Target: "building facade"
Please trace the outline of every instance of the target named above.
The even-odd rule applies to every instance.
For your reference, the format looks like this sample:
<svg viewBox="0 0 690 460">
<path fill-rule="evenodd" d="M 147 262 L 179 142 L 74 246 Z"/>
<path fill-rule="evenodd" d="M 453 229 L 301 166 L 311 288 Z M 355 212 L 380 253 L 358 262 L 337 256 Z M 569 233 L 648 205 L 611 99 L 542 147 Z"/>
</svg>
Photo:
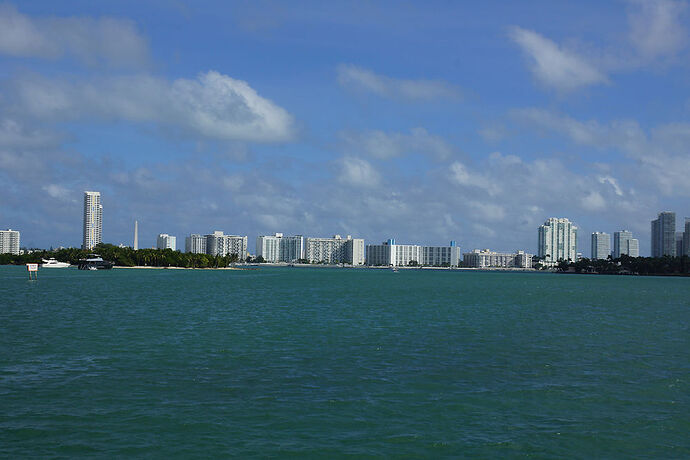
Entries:
<svg viewBox="0 0 690 460">
<path fill-rule="evenodd" d="M 244 260 L 247 256 L 247 236 L 229 235 L 224 235 L 222 231 L 215 231 L 211 234 L 205 235 L 206 241 L 206 254 L 213 256 L 221 256 L 236 255 L 240 260 Z"/>
<path fill-rule="evenodd" d="M 206 254 L 206 237 L 202 235 L 198 234 L 191 234 L 185 238 L 185 253 Z"/>
<path fill-rule="evenodd" d="M 102 242 L 102 216 L 103 208 L 102 208 L 100 192 L 88 191 L 84 191 L 84 198 L 83 221 L 83 240 L 82 249 L 89 250 Z"/>
<path fill-rule="evenodd" d="M 686 217 L 685 220 L 684 230 L 683 237 L 683 255 L 690 256 L 690 218 Z"/>
<path fill-rule="evenodd" d="M 591 236 L 591 259 L 607 259 L 611 254 L 610 239 L 610 235 L 606 233 L 602 232 L 594 232 Z"/>
<path fill-rule="evenodd" d="M 661 212 L 656 219 L 651 222 L 651 247 L 652 257 L 672 256 L 676 256 L 676 241 L 675 237 L 676 231 L 676 217 L 675 212 Z"/>
<path fill-rule="evenodd" d="M 172 249 L 174 252 L 176 249 L 176 237 L 166 234 L 159 234 L 157 238 L 157 243 L 156 245 L 157 249 Z"/>
<path fill-rule="evenodd" d="M 4 253 L 8 253 L 16 255 L 19 255 L 20 251 L 20 232 L 12 229 L 6 230 L 0 230 L 0 254 Z"/>
<path fill-rule="evenodd" d="M 309 237 L 305 239 L 304 248 L 304 258 L 310 263 L 341 264 L 360 265 L 364 264 L 364 240 L 353 238 L 349 235 L 344 239 L 339 235 L 335 235 L 331 238 L 317 238 Z"/>
<path fill-rule="evenodd" d="M 523 251 L 518 251 L 515 253 L 502 253 L 491 251 L 487 249 L 482 250 L 476 249 L 474 251 L 463 254 L 463 266 L 473 268 L 523 268 L 527 269 L 532 267 L 532 255 L 528 254 Z"/>
<path fill-rule="evenodd" d="M 460 265 L 460 249 L 456 244 L 453 240 L 449 246 L 422 246 L 422 259 L 421 264 L 425 266 L 450 267 L 456 267 Z"/>
<path fill-rule="evenodd" d="M 623 231 L 614 232 L 612 258 L 617 259 L 621 257 L 621 255 L 627 255 L 631 257 L 639 257 L 639 241 L 633 238 L 633 233 L 627 230 L 621 230 Z"/>
<path fill-rule="evenodd" d="M 542 261 L 543 265 L 551 267 L 555 266 L 559 260 L 573 261 L 577 261 L 577 232 L 578 228 L 566 218 L 550 218 L 538 229 L 538 254 Z"/>
<path fill-rule="evenodd" d="M 262 235 L 257 237 L 256 248 L 256 257 L 261 256 L 265 262 L 269 262 L 273 263 L 280 262 L 286 262 L 291 263 L 296 262 L 305 258 L 305 239 L 302 235 L 288 236 L 284 236 L 283 233 L 276 233 L 273 235 Z"/>
</svg>

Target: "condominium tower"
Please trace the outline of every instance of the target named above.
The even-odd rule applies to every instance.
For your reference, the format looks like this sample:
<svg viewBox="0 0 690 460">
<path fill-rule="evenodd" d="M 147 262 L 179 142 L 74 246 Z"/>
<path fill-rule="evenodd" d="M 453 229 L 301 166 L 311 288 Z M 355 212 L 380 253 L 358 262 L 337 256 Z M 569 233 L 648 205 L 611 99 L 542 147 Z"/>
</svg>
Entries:
<svg viewBox="0 0 690 460">
<path fill-rule="evenodd" d="M 660 212 L 657 219 L 651 221 L 651 247 L 652 257 L 672 256 L 676 256 L 676 219 L 675 212 Z"/>
<path fill-rule="evenodd" d="M 623 229 L 622 231 L 614 232 L 614 236 L 613 240 L 614 244 L 612 256 L 614 260 L 621 257 L 621 255 L 627 255 L 631 257 L 639 257 L 639 241 L 633 237 L 632 232 Z"/>
<path fill-rule="evenodd" d="M 538 256 L 543 258 L 542 265 L 549 266 L 555 266 L 559 260 L 576 261 L 577 247 L 577 232 L 578 228 L 566 218 L 550 218 L 538 229 Z"/>
<path fill-rule="evenodd" d="M 185 238 L 185 252 L 189 253 L 200 254 L 206 254 L 206 237 L 199 234 L 192 234 Z"/>
<path fill-rule="evenodd" d="M 345 239 L 339 235 L 335 235 L 331 238 L 314 238 L 310 237 L 305 239 L 305 254 L 304 258 L 310 263 L 343 264 L 360 265 L 364 264 L 364 239 L 353 239 L 349 234 Z"/>
<path fill-rule="evenodd" d="M 206 254 L 213 256 L 219 256 L 236 255 L 240 260 L 244 260 L 247 256 L 247 236 L 229 235 L 224 235 L 222 231 L 214 231 L 213 234 L 206 235 Z"/>
<path fill-rule="evenodd" d="M 89 250 L 102 242 L 102 209 L 100 192 L 88 191 L 84 191 L 84 198 L 83 223 L 83 240 L 82 249 Z"/>
<path fill-rule="evenodd" d="M 283 233 L 276 233 L 273 235 L 261 235 L 257 237 L 256 246 L 256 257 L 262 257 L 265 262 L 295 262 L 305 257 L 305 239 L 302 235 L 288 236 L 284 236 Z"/>
<path fill-rule="evenodd" d="M 602 232 L 594 232 L 591 236 L 591 259 L 607 259 L 611 253 L 610 242 L 610 235 L 606 233 Z"/>
<path fill-rule="evenodd" d="M 156 245 L 157 249 L 172 249 L 174 252 L 176 249 L 176 237 L 166 234 L 159 234 L 157 238 L 157 243 Z"/>
<path fill-rule="evenodd" d="M 4 253 L 8 253 L 18 255 L 20 251 L 20 232 L 10 229 L 6 230 L 0 230 L 0 254 Z"/>
</svg>

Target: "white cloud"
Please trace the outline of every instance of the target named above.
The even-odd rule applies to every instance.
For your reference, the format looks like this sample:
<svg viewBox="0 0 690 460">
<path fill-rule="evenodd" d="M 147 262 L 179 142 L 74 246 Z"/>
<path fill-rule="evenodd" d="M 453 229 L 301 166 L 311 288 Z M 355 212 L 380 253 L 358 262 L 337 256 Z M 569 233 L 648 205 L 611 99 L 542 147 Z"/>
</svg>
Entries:
<svg viewBox="0 0 690 460">
<path fill-rule="evenodd" d="M 450 98 L 455 99 L 460 97 L 459 89 L 443 81 L 420 79 L 416 80 L 406 79 L 398 79 L 381 75 L 357 66 L 343 64 L 337 67 L 337 78 L 341 86 L 358 91 L 369 92 L 384 97 L 413 101 L 427 101 Z"/>
<path fill-rule="evenodd" d="M 601 184 L 609 184 L 613 189 L 617 196 L 623 196 L 623 192 L 618 184 L 618 181 L 614 178 L 610 176 L 602 176 L 598 179 Z"/>
<path fill-rule="evenodd" d="M 468 187 L 481 189 L 490 195 L 495 195 L 499 193 L 501 189 L 495 181 L 481 173 L 474 171 L 470 171 L 465 165 L 458 161 L 454 161 L 449 167 L 449 176 L 452 182 L 458 185 Z"/>
<path fill-rule="evenodd" d="M 629 151 L 639 151 L 647 141 L 647 136 L 635 120 L 615 120 L 608 124 L 602 124 L 594 120 L 581 121 L 570 117 L 542 109 L 534 108 L 512 110 L 511 116 L 519 123 L 563 135 L 580 144 L 601 148 L 622 148 Z"/>
<path fill-rule="evenodd" d="M 574 52 L 560 47 L 554 42 L 530 30 L 515 27 L 510 30 L 510 38 L 521 47 L 523 52 L 529 59 L 530 69 L 536 78 L 544 85 L 562 91 L 570 91 L 581 87 L 609 82 L 607 76 L 584 58 Z"/>
<path fill-rule="evenodd" d="M 225 141 L 232 140 L 264 142 L 289 141 L 294 135 L 294 119 L 287 111 L 261 96 L 247 83 L 213 71 L 200 74 L 196 80 L 178 79 L 170 82 L 163 79 L 147 76 L 114 77 L 103 80 L 77 83 L 51 80 L 38 77 L 22 79 L 14 82 L 14 108 L 28 116 L 56 121 L 99 118 L 143 122 L 152 122 L 199 137 Z"/>
<path fill-rule="evenodd" d="M 341 132 L 340 136 L 344 142 L 344 148 L 350 153 L 363 154 L 380 159 L 389 159 L 409 153 L 416 153 L 429 155 L 439 160 L 448 159 L 453 153 L 454 149 L 440 137 L 430 134 L 423 128 L 418 127 L 411 130 L 409 134 L 399 133 L 387 133 L 377 130 L 358 133 L 354 132 Z"/>
<path fill-rule="evenodd" d="M 32 149 L 56 145 L 61 139 L 60 135 L 37 128 L 29 128 L 22 123 L 12 118 L 0 118 L 0 147 L 19 149 Z"/>
<path fill-rule="evenodd" d="M 599 211 L 606 209 L 606 202 L 603 197 L 599 192 L 595 191 L 590 191 L 586 196 L 581 199 L 581 205 L 585 210 L 594 212 Z"/>
<path fill-rule="evenodd" d="M 629 1 L 637 8 L 630 11 L 628 16 L 630 28 L 629 35 L 631 41 L 641 57 L 645 59 L 651 59 L 673 55 L 686 46 L 687 42 L 687 33 L 680 20 L 686 8 L 686 2 L 664 0 L 633 0 Z"/>
<path fill-rule="evenodd" d="M 97 19 L 82 17 L 60 18 L 56 17 L 42 18 L 33 18 L 18 12 L 16 8 L 9 4 L 0 4 L 0 54 L 22 57 L 31 57 L 55 59 L 65 55 L 71 56 L 89 65 L 103 63 L 114 66 L 139 66 L 149 63 L 149 51 L 146 39 L 138 33 L 133 21 L 105 17 Z"/>
<path fill-rule="evenodd" d="M 340 169 L 339 179 L 341 183 L 358 187 L 374 187 L 378 185 L 380 181 L 380 176 L 368 161 L 355 157 L 347 156 L 340 159 L 338 165 Z"/>
<path fill-rule="evenodd" d="M 73 198 L 76 194 L 62 186 L 57 184 L 47 184 L 41 188 L 51 197 L 56 199 L 70 201 L 75 202 L 77 201 Z"/>
</svg>

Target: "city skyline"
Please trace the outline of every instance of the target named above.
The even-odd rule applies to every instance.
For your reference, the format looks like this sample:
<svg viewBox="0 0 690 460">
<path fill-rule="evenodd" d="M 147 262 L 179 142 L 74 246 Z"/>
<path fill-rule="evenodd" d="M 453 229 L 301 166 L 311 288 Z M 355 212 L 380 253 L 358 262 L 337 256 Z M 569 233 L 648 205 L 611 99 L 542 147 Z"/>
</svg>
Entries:
<svg viewBox="0 0 690 460">
<path fill-rule="evenodd" d="M 578 256 L 587 257 L 582 251 L 583 246 L 578 246 L 578 227 L 567 218 L 550 217 L 538 229 L 537 255 L 544 259 L 544 264 L 554 266 L 558 260 L 577 260 Z M 652 257 L 660 257 L 664 255 L 688 255 L 690 236 L 690 218 L 686 217 L 681 232 L 676 232 L 676 219 L 675 212 L 663 211 L 658 214 L 657 219 L 651 221 L 651 239 Z M 272 254 L 266 261 L 294 261 L 305 257 L 310 260 L 316 258 L 305 255 L 309 253 L 308 240 L 341 240 L 340 234 L 329 238 L 297 235 L 284 237 L 280 232 L 273 235 L 256 235 L 256 256 L 263 256 L 266 251 Z M 222 231 L 215 231 L 211 234 L 203 235 L 192 233 L 185 237 L 184 252 L 198 252 L 216 255 L 225 255 L 239 251 L 244 254 L 248 254 L 248 236 L 224 235 Z M 639 257 L 639 240 L 632 237 L 632 232 L 626 230 L 614 231 L 613 246 L 611 244 L 611 235 L 605 232 L 592 232 L 589 259 L 605 259 L 609 256 L 616 258 L 623 254 Z M 90 249 L 102 242 L 102 221 L 103 209 L 100 191 L 84 191 L 82 249 Z M 159 233 L 152 248 L 177 250 L 176 236 L 165 233 Z M 525 251 L 517 248 L 515 254 L 484 250 L 491 257 L 513 257 Z M 138 249 L 138 221 L 134 220 L 134 249 Z M 354 240 L 362 242 L 360 251 L 364 254 L 364 238 Z M 395 244 L 395 239 L 389 239 L 382 245 Z M 420 244 L 402 245 L 422 248 Z M 479 253 L 480 249 L 474 246 L 473 253 Z M 450 246 L 455 246 L 456 241 L 452 240 Z M 349 234 L 345 240 L 352 239 Z M 298 239 L 300 244 L 294 246 Z M 298 252 L 302 256 L 295 256 Z"/>
<path fill-rule="evenodd" d="M 207 2 L 202 9 L 177 4 L 53 2 L 9 2 L 0 5 L 0 64 L 4 70 L 0 88 L 0 208 L 3 227 L 19 228 L 26 247 L 79 246 L 80 191 L 96 189 L 108 198 L 104 240 L 131 245 L 133 220 L 139 220 L 141 246 L 151 246 L 160 232 L 181 236 L 217 228 L 244 235 L 296 233 L 356 235 L 370 242 L 392 237 L 425 245 L 456 238 L 464 246 L 509 252 L 522 248 L 536 253 L 535 229 L 550 216 L 567 216 L 584 235 L 630 229 L 639 241 L 641 254 L 650 255 L 651 221 L 661 209 L 674 209 L 679 221 L 690 214 L 690 154 L 686 146 L 690 125 L 687 3 L 672 1 L 589 3 L 532 2 L 528 5 L 491 2 L 487 8 L 468 3 L 300 3 L 287 6 L 271 2 Z M 578 249 L 588 256 L 590 246 L 582 239 Z"/>
</svg>

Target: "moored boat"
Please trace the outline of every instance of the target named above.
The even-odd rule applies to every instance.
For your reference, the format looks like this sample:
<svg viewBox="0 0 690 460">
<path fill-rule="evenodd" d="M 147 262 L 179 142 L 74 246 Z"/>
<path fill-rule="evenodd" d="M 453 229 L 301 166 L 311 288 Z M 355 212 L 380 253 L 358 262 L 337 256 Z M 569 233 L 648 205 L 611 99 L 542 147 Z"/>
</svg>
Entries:
<svg viewBox="0 0 690 460">
<path fill-rule="evenodd" d="M 97 270 L 110 269 L 114 266 L 114 262 L 108 261 L 103 260 L 100 256 L 95 254 L 91 254 L 88 258 L 84 259 L 80 259 L 78 263 L 78 269 L 83 270 Z"/>
<path fill-rule="evenodd" d="M 41 265 L 42 268 L 65 268 L 70 267 L 70 263 L 57 261 L 55 258 L 51 258 L 47 260 L 46 259 L 42 259 L 43 263 Z"/>
</svg>

